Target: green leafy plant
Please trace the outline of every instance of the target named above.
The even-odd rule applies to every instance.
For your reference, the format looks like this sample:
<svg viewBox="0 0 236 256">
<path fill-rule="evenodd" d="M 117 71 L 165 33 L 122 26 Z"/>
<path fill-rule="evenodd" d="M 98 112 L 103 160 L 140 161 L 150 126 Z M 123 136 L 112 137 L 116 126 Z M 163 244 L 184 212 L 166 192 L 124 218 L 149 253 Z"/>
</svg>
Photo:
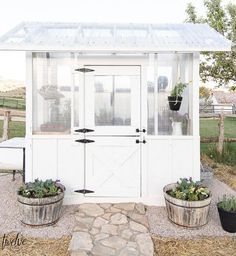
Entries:
<svg viewBox="0 0 236 256">
<path fill-rule="evenodd" d="M 171 92 L 171 96 L 174 97 L 181 97 L 185 88 L 187 87 L 188 83 L 186 83 L 178 82 L 174 87 Z"/>
<path fill-rule="evenodd" d="M 50 179 L 48 179 L 44 181 L 37 179 L 34 180 L 36 181 L 27 183 L 21 186 L 18 191 L 18 194 L 24 197 L 31 198 L 41 198 L 55 196 L 61 193 L 65 190 L 64 186 L 63 186 L 58 182 L 60 181 L 54 181 Z"/>
<path fill-rule="evenodd" d="M 226 164 L 232 166 L 236 166 L 236 157 L 235 159 L 236 150 L 234 146 L 232 144 L 228 143 L 224 143 L 223 150 L 223 152 L 222 153 L 218 152 L 216 144 L 211 145 L 207 148 L 206 153 L 207 157 L 208 156 L 216 162 Z"/>
<path fill-rule="evenodd" d="M 207 187 L 202 185 L 202 183 L 198 181 L 194 182 L 191 177 L 189 179 L 185 178 L 181 178 L 180 181 L 181 182 L 177 182 L 177 186 L 174 189 L 167 191 L 168 194 L 173 197 L 178 199 L 190 201 L 196 201 L 203 200 L 209 197 L 210 196 L 210 192 L 208 188 Z"/>
<path fill-rule="evenodd" d="M 217 205 L 218 205 L 218 207 L 228 212 L 236 212 L 236 197 L 234 196 L 230 196 L 224 195 L 219 201 Z"/>
</svg>

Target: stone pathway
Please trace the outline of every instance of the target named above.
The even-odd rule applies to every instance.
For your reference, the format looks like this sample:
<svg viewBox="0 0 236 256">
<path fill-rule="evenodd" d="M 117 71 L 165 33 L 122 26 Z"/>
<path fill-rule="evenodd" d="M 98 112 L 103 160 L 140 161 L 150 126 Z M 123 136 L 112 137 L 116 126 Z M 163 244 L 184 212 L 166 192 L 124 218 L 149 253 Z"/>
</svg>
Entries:
<svg viewBox="0 0 236 256">
<path fill-rule="evenodd" d="M 74 230 L 71 242 L 69 248 L 69 250 L 72 256 L 117 256 L 153 256 L 154 252 L 152 239 L 149 233 L 148 221 L 146 215 L 146 209 L 144 205 L 140 203 L 139 204 L 131 203 L 121 203 L 115 204 L 104 203 L 100 204 L 81 204 L 78 209 L 75 216 L 78 223 Z"/>
</svg>

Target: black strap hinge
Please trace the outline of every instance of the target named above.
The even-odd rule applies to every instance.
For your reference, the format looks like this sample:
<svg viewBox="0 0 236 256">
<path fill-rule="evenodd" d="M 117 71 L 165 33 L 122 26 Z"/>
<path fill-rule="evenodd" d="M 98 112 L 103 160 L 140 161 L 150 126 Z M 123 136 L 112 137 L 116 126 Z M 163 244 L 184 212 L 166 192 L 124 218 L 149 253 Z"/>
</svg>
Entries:
<svg viewBox="0 0 236 256">
<path fill-rule="evenodd" d="M 90 190 L 84 189 L 79 189 L 81 190 L 76 190 L 73 192 L 85 194 L 91 193 L 93 193 L 95 192 Z"/>
<path fill-rule="evenodd" d="M 84 73 L 89 72 L 93 72 L 94 70 L 93 69 L 85 68 L 77 68 L 79 69 L 75 69 L 75 71 L 83 72 Z"/>
<path fill-rule="evenodd" d="M 96 142 L 94 140 L 84 139 L 78 139 L 80 140 L 75 140 L 76 142 L 83 143 L 91 143 Z"/>
<path fill-rule="evenodd" d="M 75 130 L 75 132 L 79 132 L 83 133 L 94 132 L 94 130 L 86 128 L 81 128 L 83 129 L 79 129 Z"/>
</svg>

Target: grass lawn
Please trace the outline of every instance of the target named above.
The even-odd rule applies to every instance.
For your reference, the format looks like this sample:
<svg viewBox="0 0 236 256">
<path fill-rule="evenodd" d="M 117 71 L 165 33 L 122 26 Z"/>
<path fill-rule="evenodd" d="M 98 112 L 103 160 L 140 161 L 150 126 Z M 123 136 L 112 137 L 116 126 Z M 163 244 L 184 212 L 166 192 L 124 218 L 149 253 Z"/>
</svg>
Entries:
<svg viewBox="0 0 236 256">
<path fill-rule="evenodd" d="M 202 118 L 200 120 L 200 135 L 204 137 L 214 137 L 218 136 L 219 132 L 218 125 L 218 119 Z M 232 138 L 236 137 L 236 117 L 225 117 L 224 123 L 225 129 L 225 137 L 230 137 Z"/>
<path fill-rule="evenodd" d="M 4 97 L 0 97 L 0 107 L 4 107 L 14 109 L 20 109 L 24 110 L 25 108 L 25 101 L 24 99 L 16 98 Z"/>
<path fill-rule="evenodd" d="M 10 132 L 9 136 L 10 138 L 17 137 L 24 137 L 25 135 L 25 122 L 11 121 L 9 125 L 10 127 Z M 3 127 L 3 122 L 4 121 L 0 120 L 0 137 L 2 137 Z"/>
<path fill-rule="evenodd" d="M 217 137 L 219 132 L 218 131 L 218 119 L 202 118 L 200 120 L 200 135 L 204 137 Z M 224 122 L 225 130 L 225 137 L 232 138 L 236 138 L 236 117 L 226 117 Z M 212 145 L 214 145 L 214 143 L 201 143 L 201 153 L 202 153 L 206 152 L 207 148 Z M 235 150 L 236 153 L 236 143 L 230 143 L 230 144 Z"/>
</svg>

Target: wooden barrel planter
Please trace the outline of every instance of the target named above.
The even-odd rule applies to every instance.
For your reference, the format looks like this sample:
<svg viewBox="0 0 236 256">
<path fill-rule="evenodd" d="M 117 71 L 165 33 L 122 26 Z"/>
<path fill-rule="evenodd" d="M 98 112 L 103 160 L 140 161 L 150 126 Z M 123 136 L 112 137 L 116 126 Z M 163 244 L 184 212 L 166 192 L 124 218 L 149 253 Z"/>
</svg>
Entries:
<svg viewBox="0 0 236 256">
<path fill-rule="evenodd" d="M 27 198 L 20 195 L 16 196 L 19 203 L 20 212 L 21 216 L 21 222 L 28 225 L 32 226 L 36 226 L 53 225 L 59 220 L 64 196 L 64 192 L 63 192 L 58 195 L 50 197 L 40 198 Z"/>
<path fill-rule="evenodd" d="M 177 185 L 175 182 L 164 187 L 163 191 L 165 200 L 167 213 L 168 217 L 172 222 L 181 226 L 187 227 L 194 228 L 200 227 L 206 225 L 208 221 L 209 210 L 211 201 L 211 195 L 209 198 L 199 201 L 189 201 L 177 199 L 169 195 L 167 192 L 176 187 Z"/>
</svg>

